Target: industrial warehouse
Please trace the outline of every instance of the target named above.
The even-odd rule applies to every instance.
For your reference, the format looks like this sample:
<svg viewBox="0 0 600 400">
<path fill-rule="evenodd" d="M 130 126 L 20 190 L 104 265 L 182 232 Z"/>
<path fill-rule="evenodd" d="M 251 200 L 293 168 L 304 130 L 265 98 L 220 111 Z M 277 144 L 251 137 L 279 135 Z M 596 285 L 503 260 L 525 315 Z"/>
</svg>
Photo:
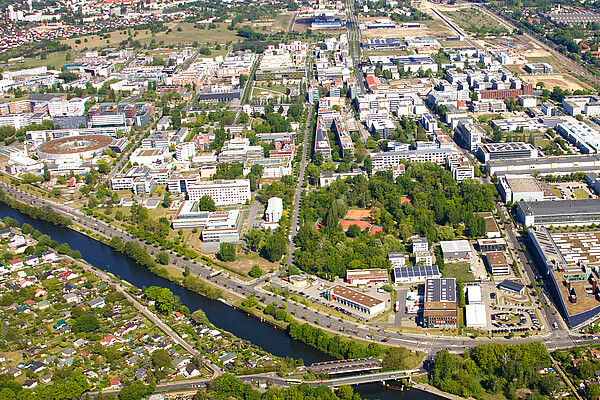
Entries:
<svg viewBox="0 0 600 400">
<path fill-rule="evenodd" d="M 582 199 L 578 200 L 544 201 L 535 201 L 531 202 L 525 201 L 518 203 L 517 214 L 517 220 L 526 226 L 543 226 L 574 225 L 588 225 L 593 223 L 600 222 L 600 199 Z"/>
<path fill-rule="evenodd" d="M 528 232 L 536 259 L 550 283 L 550 287 L 557 307 L 572 328 L 586 323 L 600 314 L 600 293 L 598 289 L 598 269 L 600 265 L 600 231 L 583 232 L 551 233 L 546 227 L 530 228 Z"/>
</svg>

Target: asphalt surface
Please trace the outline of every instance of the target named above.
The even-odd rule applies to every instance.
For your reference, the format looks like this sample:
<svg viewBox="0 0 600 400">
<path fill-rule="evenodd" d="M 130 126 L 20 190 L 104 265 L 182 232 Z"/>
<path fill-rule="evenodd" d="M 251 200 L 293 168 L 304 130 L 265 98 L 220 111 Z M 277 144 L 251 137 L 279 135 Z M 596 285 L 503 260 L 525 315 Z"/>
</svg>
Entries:
<svg viewBox="0 0 600 400">
<path fill-rule="evenodd" d="M 182 269 L 187 265 L 192 273 L 241 298 L 254 293 L 260 298 L 265 297 L 264 305 L 273 302 L 280 306 L 285 301 L 288 310 L 298 309 L 295 318 L 301 322 L 308 322 L 335 333 L 368 341 L 381 342 L 391 346 L 401 346 L 422 351 L 431 356 L 443 349 L 455 352 L 461 352 L 482 343 L 497 342 L 509 344 L 537 341 L 542 341 L 550 349 L 571 347 L 575 345 L 595 344 L 591 338 L 571 333 L 560 320 L 559 329 L 555 329 L 545 335 L 501 339 L 475 338 L 456 336 L 440 336 L 406 333 L 383 329 L 379 330 L 368 325 L 330 316 L 323 312 L 312 309 L 268 292 L 261 288 L 267 277 L 250 282 L 246 282 L 224 273 L 212 278 L 209 276 L 216 271 L 202 264 L 171 253 L 171 260 L 175 267 Z M 74 219 L 75 223 L 87 229 L 92 229 L 108 238 L 118 236 L 123 240 L 136 241 L 149 250 L 160 251 L 159 247 L 131 236 L 121 230 L 65 206 L 37 198 L 29 194 L 1 183 L 0 187 L 8 194 L 20 201 L 38 206 L 49 205 L 57 212 Z M 270 280 L 273 285 L 284 287 L 284 282 L 275 277 Z M 545 308 L 551 313 L 554 308 L 549 302 Z"/>
<path fill-rule="evenodd" d="M 298 178 L 297 185 L 294 196 L 294 200 L 289 241 L 288 249 L 287 264 L 288 269 L 292 262 L 295 250 L 294 240 L 298 231 L 299 223 L 299 215 L 303 189 L 305 178 L 305 173 L 308 157 L 308 151 L 310 147 L 310 141 L 309 137 L 310 133 L 310 122 L 313 110 L 313 106 L 309 105 L 305 128 L 304 136 L 302 146 L 302 156 Z"/>
</svg>

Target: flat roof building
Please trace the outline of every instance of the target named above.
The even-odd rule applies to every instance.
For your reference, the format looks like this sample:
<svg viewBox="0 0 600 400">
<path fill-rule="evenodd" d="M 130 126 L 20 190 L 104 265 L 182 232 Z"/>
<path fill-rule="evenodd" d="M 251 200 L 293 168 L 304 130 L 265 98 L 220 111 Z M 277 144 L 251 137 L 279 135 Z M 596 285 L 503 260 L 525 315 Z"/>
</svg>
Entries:
<svg viewBox="0 0 600 400">
<path fill-rule="evenodd" d="M 351 285 L 358 285 L 362 284 L 365 285 L 373 283 L 389 283 L 388 275 L 388 271 L 385 269 L 364 269 L 360 270 L 346 270 L 346 282 Z"/>
<path fill-rule="evenodd" d="M 518 282 L 512 281 L 514 280 L 504 279 L 498 286 L 499 289 L 502 290 L 512 293 L 519 294 L 523 294 L 525 290 L 525 285 L 522 284 Z"/>
<path fill-rule="evenodd" d="M 537 179 L 529 175 L 504 175 L 499 178 L 498 185 L 498 191 L 505 203 L 511 202 L 514 203 L 521 201 L 538 201 L 556 199 L 557 197 L 550 189 L 545 190 Z"/>
<path fill-rule="evenodd" d="M 504 143 L 490 143 L 482 144 L 477 151 L 477 155 L 480 160 L 485 163 L 492 160 L 496 160 L 509 159 L 509 160 L 522 158 L 525 159 L 537 158 L 538 153 L 534 146 L 528 143 L 520 142 L 508 142 Z"/>
<path fill-rule="evenodd" d="M 406 264 L 406 260 L 405 256 L 403 252 L 392 252 L 388 253 L 388 258 L 392 265 L 392 267 L 404 267 Z"/>
<path fill-rule="evenodd" d="M 541 175 L 545 175 L 549 174 L 556 175 L 562 175 L 569 174 L 573 172 L 596 172 L 600 171 L 600 154 L 587 154 L 585 155 L 561 156 L 554 156 L 539 158 L 523 159 L 513 158 L 498 160 L 491 160 L 486 163 L 486 169 L 488 174 L 497 176 L 509 173 L 513 175 L 518 174 L 532 174 L 537 173 Z"/>
<path fill-rule="evenodd" d="M 327 290 L 327 299 L 330 301 L 336 301 L 344 305 L 355 309 L 366 314 L 373 316 L 384 311 L 385 309 L 385 302 L 381 300 L 363 293 L 340 285 L 337 285 Z"/>
<path fill-rule="evenodd" d="M 441 275 L 439 269 L 436 265 L 431 266 L 424 266 L 402 267 L 397 267 L 393 269 L 394 281 L 396 283 L 408 283 L 423 282 L 429 279 L 434 279 L 441 278 Z"/>
<path fill-rule="evenodd" d="M 482 304 L 483 301 L 482 297 L 482 293 L 481 286 L 477 285 L 471 285 L 466 287 L 466 295 L 468 304 L 473 305 Z"/>
<path fill-rule="evenodd" d="M 479 251 L 483 252 L 496 251 L 505 251 L 507 248 L 506 240 L 503 238 L 495 238 L 491 239 L 478 239 L 478 245 Z"/>
<path fill-rule="evenodd" d="M 202 232 L 202 238 L 203 242 L 237 242 L 239 239 L 239 232 L 241 227 L 239 225 L 241 218 L 241 214 L 240 210 L 232 210 L 225 212 L 219 212 L 211 213 Z"/>
<path fill-rule="evenodd" d="M 272 197 L 268 199 L 267 207 L 265 213 L 265 218 L 266 222 L 271 223 L 278 223 L 282 216 L 283 210 L 283 202 L 281 198 L 277 197 Z"/>
<path fill-rule="evenodd" d="M 429 246 L 428 239 L 425 237 L 421 237 L 417 238 L 413 238 L 412 241 L 412 249 L 413 253 L 415 253 L 429 250 Z"/>
<path fill-rule="evenodd" d="M 187 183 L 188 200 L 197 201 L 206 195 L 212 198 L 217 206 L 244 204 L 251 199 L 250 183 L 248 179 L 237 179 L 233 180 L 198 181 Z"/>
<path fill-rule="evenodd" d="M 600 222 L 600 199 L 595 199 L 590 199 L 550 201 L 527 202 L 523 201 L 518 203 L 517 214 L 517 220 L 526 226 L 543 226 L 566 225 L 589 225 Z"/>
<path fill-rule="evenodd" d="M 580 150 L 582 154 L 598 153 L 600 149 L 600 131 L 597 130 L 581 121 L 571 120 L 560 123 L 556 126 L 556 130 L 560 135 L 566 139 Z"/>
<path fill-rule="evenodd" d="M 465 322 L 467 327 L 476 328 L 485 328 L 487 325 L 487 313 L 485 305 L 481 304 L 470 304 L 465 306 Z"/>
<path fill-rule="evenodd" d="M 425 328 L 456 328 L 458 319 L 457 307 L 456 278 L 437 278 L 435 279 L 427 279 L 425 286 L 425 292 L 423 320 Z"/>
<path fill-rule="evenodd" d="M 440 244 L 442 252 L 442 255 L 445 261 L 459 260 L 463 260 L 470 259 L 472 255 L 472 250 L 468 240 L 455 240 L 451 241 L 441 241 Z"/>
<path fill-rule="evenodd" d="M 528 232 L 534 255 L 539 268 L 548 283 L 548 288 L 553 294 L 552 298 L 558 309 L 572 328 L 585 324 L 597 318 L 600 313 L 600 294 L 598 286 L 598 269 L 600 265 L 600 231 L 552 232 L 545 228 L 540 227 L 528 229 Z"/>
<path fill-rule="evenodd" d="M 484 260 L 489 272 L 494 276 L 503 275 L 510 275 L 510 268 L 507 260 L 503 252 L 499 251 L 492 251 L 484 254 Z"/>
</svg>

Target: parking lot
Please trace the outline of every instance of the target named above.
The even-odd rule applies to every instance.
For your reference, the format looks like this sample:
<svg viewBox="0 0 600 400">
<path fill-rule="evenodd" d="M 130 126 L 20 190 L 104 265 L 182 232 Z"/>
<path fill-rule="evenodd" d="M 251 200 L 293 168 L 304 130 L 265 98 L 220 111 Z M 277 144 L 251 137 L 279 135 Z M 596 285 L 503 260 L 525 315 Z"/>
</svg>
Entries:
<svg viewBox="0 0 600 400">
<path fill-rule="evenodd" d="M 338 284 L 345 286 L 347 285 L 339 278 L 333 283 L 317 279 L 309 286 L 305 288 L 300 288 L 290 287 L 292 293 L 299 295 L 309 300 L 320 304 L 347 315 L 358 319 L 362 321 L 368 320 L 374 317 L 374 316 L 361 312 L 353 308 L 345 306 L 335 301 L 328 301 L 325 296 L 327 289 Z M 353 288 L 353 289 L 366 294 L 372 297 L 385 301 L 385 309 L 386 311 L 393 307 L 389 293 L 378 291 L 381 285 L 368 285 L 367 287 Z"/>
</svg>

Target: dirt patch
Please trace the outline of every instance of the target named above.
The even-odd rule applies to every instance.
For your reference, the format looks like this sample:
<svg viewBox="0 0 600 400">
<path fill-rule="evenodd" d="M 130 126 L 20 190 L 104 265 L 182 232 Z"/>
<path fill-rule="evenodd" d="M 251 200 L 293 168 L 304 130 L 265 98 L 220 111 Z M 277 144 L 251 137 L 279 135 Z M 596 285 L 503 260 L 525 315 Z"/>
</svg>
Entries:
<svg viewBox="0 0 600 400">
<path fill-rule="evenodd" d="M 539 82 L 543 82 L 545 87 L 550 90 L 557 86 L 563 89 L 574 90 L 582 90 L 589 89 L 589 86 L 573 77 L 569 75 L 565 74 L 552 74 L 550 75 L 536 75 L 520 76 L 521 79 L 526 82 L 534 85 Z"/>
<path fill-rule="evenodd" d="M 452 36 L 453 32 L 446 26 L 442 20 L 432 15 L 435 20 L 421 21 L 413 21 L 421 24 L 421 28 L 401 28 L 399 25 L 395 28 L 365 29 L 361 31 L 361 36 L 366 39 L 377 38 L 390 38 L 417 37 L 432 36 L 442 38 Z M 379 18 L 361 18 L 359 22 L 367 24 Z"/>
<path fill-rule="evenodd" d="M 227 266 L 241 272 L 248 274 L 254 264 L 258 264 L 264 273 L 268 273 L 272 270 L 277 270 L 277 264 L 268 261 L 264 259 L 257 256 L 250 256 L 248 257 L 239 257 L 235 262 L 226 263 Z"/>
</svg>

